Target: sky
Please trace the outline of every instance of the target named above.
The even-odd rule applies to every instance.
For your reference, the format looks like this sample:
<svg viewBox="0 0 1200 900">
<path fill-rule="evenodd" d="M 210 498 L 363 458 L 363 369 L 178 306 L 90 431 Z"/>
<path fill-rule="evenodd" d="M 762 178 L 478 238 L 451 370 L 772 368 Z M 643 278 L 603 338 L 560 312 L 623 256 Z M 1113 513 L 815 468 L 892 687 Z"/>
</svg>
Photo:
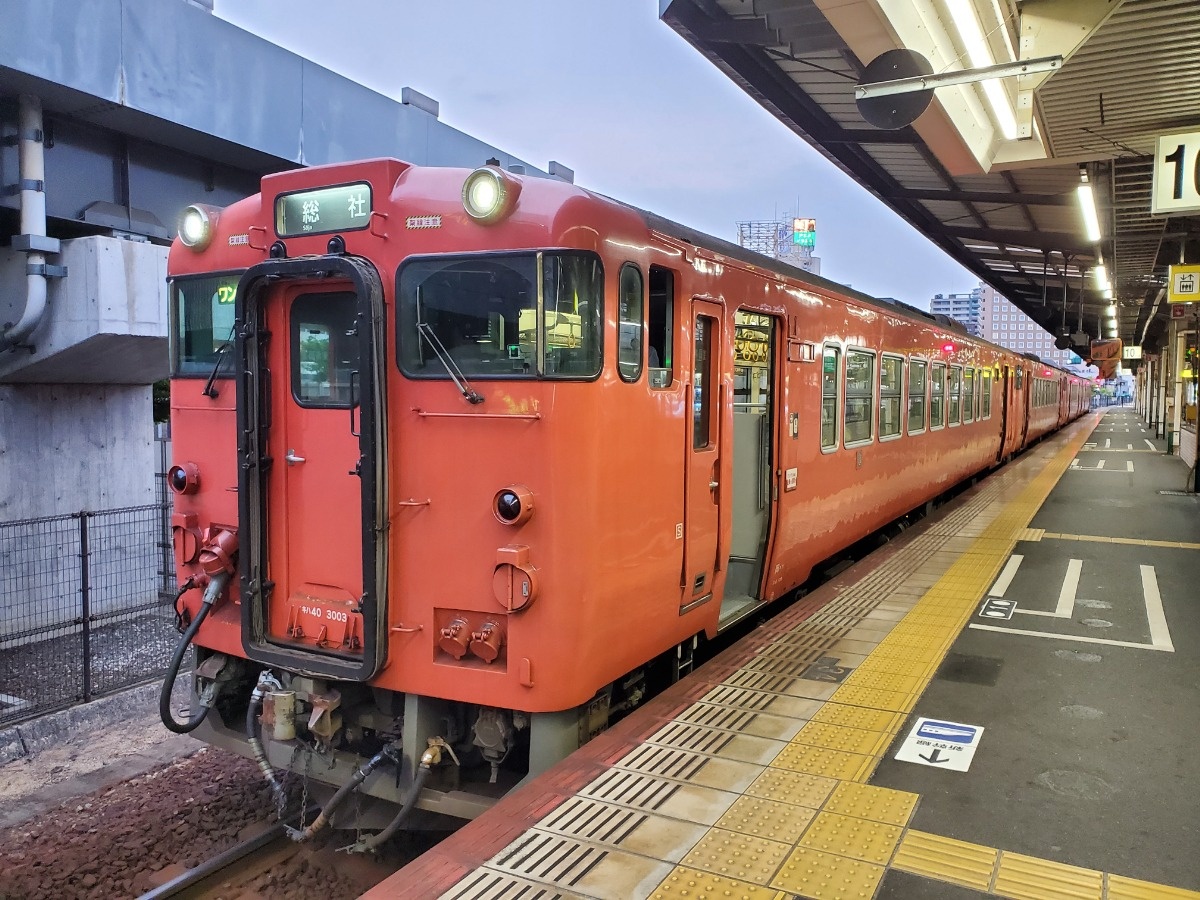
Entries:
<svg viewBox="0 0 1200 900">
<path fill-rule="evenodd" d="M 925 309 L 934 293 L 969 292 L 979 281 L 774 118 L 658 18 L 658 0 L 337 0 L 215 0 L 215 15 L 396 100 L 405 86 L 439 101 L 441 121 L 545 170 L 551 159 L 575 170 L 575 183 L 729 241 L 737 241 L 737 222 L 812 217 L 817 220 L 817 251 L 824 276 L 876 296 L 893 297 Z"/>
</svg>

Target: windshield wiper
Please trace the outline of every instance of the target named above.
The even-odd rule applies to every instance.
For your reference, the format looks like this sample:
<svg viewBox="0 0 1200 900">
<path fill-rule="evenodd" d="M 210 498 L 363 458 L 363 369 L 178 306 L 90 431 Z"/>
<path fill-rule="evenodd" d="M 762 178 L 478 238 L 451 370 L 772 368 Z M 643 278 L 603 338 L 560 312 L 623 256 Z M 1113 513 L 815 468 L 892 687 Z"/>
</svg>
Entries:
<svg viewBox="0 0 1200 900">
<path fill-rule="evenodd" d="M 484 402 L 484 398 L 474 390 L 461 370 L 430 326 L 424 322 L 417 322 L 418 333 L 425 338 L 426 342 L 442 364 L 453 382 L 470 404 L 478 404 Z"/>
<path fill-rule="evenodd" d="M 217 358 L 213 369 L 202 392 L 203 395 L 213 398 L 217 398 L 218 392 L 215 386 L 215 379 L 216 379 L 228 352 L 233 347 L 232 340 L 227 340 L 218 347 L 215 352 Z"/>
</svg>

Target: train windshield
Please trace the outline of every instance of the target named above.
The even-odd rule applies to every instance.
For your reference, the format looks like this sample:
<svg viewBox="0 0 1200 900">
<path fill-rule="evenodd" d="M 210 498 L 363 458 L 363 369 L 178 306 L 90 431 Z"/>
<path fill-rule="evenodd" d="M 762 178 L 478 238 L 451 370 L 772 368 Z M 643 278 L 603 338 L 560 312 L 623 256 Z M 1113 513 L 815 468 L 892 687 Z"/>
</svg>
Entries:
<svg viewBox="0 0 1200 900">
<path fill-rule="evenodd" d="M 218 360 L 218 354 L 226 352 L 234 337 L 235 300 L 236 290 L 240 275 L 234 274 L 178 279 L 172 283 L 172 303 L 171 356 L 173 373 L 177 375 L 209 376 Z M 229 363 L 225 362 L 226 374 L 230 372 Z"/>
<path fill-rule="evenodd" d="M 407 262 L 398 273 L 398 348 L 400 368 L 409 376 L 451 377 L 422 333 L 433 334 L 462 373 L 473 378 L 504 377 L 590 378 L 599 374 L 602 358 L 602 268 L 598 257 L 587 253 L 548 252 L 419 258 Z"/>
</svg>

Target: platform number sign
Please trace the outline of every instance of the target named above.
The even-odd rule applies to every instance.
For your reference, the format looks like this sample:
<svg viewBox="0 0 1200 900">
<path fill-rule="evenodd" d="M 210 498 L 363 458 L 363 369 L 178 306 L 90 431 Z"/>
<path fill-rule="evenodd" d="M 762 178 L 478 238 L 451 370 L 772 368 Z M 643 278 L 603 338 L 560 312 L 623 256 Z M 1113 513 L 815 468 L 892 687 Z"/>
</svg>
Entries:
<svg viewBox="0 0 1200 900">
<path fill-rule="evenodd" d="M 1200 132 L 1166 135 L 1158 137 L 1153 172 L 1152 215 L 1189 214 L 1200 212 Z"/>
</svg>

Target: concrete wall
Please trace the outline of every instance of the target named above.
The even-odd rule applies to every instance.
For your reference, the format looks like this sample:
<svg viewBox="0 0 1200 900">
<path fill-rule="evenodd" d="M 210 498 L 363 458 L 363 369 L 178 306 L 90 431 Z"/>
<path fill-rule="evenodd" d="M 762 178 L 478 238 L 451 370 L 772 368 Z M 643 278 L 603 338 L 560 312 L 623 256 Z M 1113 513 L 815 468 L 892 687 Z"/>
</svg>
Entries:
<svg viewBox="0 0 1200 900">
<path fill-rule="evenodd" d="M 168 248 L 144 242 L 104 237 L 87 237 L 64 241 L 57 261 L 67 267 L 67 277 L 49 279 L 47 311 L 41 324 L 30 337 L 35 352 L 21 350 L 0 354 L 0 382 L 47 383 L 149 384 L 168 375 L 168 309 L 165 279 Z M 25 255 L 11 250 L 0 251 L 0 322 L 16 321 L 25 307 Z"/>
<path fill-rule="evenodd" d="M 108 385 L 0 384 L 0 522 L 39 516 L 68 514 L 82 509 L 97 510 L 156 503 L 154 474 L 158 465 L 153 438 L 151 385 Z"/>
</svg>

